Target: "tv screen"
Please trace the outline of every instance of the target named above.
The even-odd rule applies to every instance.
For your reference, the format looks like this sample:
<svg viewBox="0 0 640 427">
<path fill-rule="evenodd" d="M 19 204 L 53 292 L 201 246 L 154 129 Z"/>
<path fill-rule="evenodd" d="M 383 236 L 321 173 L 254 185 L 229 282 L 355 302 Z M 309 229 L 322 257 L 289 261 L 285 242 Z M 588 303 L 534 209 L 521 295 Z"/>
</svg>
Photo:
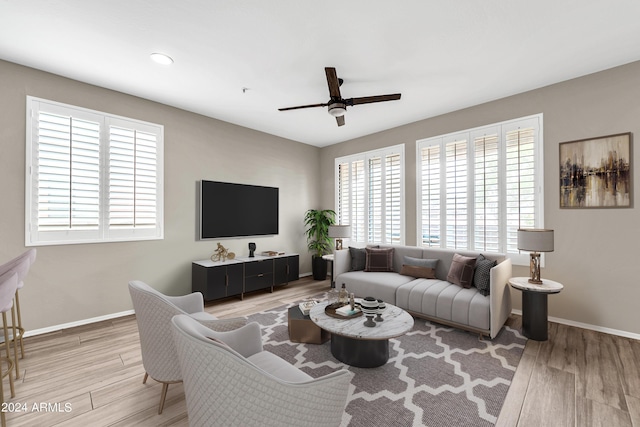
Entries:
<svg viewBox="0 0 640 427">
<path fill-rule="evenodd" d="M 279 188 L 239 184 L 202 180 L 200 190 L 200 239 L 206 239 L 230 237 L 269 235 L 278 235 L 279 199 Z"/>
</svg>

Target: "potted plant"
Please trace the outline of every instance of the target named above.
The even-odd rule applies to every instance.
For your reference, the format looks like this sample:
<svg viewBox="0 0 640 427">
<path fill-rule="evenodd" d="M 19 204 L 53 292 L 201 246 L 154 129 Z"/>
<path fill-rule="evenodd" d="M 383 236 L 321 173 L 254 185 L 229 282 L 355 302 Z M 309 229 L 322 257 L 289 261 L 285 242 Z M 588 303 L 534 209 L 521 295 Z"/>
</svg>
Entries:
<svg viewBox="0 0 640 427">
<path fill-rule="evenodd" d="M 305 225 L 306 229 L 305 233 L 308 241 L 308 248 L 312 253 L 312 270 L 314 280 L 325 280 L 327 275 L 327 266 L 326 261 L 321 257 L 332 249 L 332 244 L 331 239 L 328 234 L 329 226 L 335 224 L 335 212 L 332 210 L 323 210 L 309 209 L 305 215 Z"/>
</svg>

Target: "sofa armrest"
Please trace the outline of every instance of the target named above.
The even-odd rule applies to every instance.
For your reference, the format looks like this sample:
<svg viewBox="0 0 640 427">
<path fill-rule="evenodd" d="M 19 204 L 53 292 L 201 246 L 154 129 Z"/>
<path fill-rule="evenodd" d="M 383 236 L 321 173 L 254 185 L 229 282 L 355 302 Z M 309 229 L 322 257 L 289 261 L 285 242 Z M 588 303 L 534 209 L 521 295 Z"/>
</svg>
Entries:
<svg viewBox="0 0 640 427">
<path fill-rule="evenodd" d="M 491 315 L 490 324 L 490 334 L 491 338 L 495 338 L 511 313 L 512 307 L 510 290 L 508 286 L 508 281 L 512 276 L 512 260 L 508 258 L 498 264 L 490 270 L 490 311 Z"/>
<path fill-rule="evenodd" d="M 350 251 L 347 249 L 343 249 L 341 250 L 335 250 L 334 255 L 333 274 L 336 276 L 332 278 L 333 282 L 340 274 L 350 271 L 351 267 L 351 260 Z"/>
</svg>

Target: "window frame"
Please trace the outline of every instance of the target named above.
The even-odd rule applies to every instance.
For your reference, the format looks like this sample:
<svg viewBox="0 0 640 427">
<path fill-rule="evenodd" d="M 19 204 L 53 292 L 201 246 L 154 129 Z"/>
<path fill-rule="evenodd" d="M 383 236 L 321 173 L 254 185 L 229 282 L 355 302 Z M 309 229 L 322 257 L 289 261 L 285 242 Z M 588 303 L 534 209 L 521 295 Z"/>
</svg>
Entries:
<svg viewBox="0 0 640 427">
<path fill-rule="evenodd" d="M 353 245 L 382 244 L 395 244 L 404 245 L 406 240 L 406 215 L 405 190 L 406 186 L 405 179 L 405 155 L 404 144 L 396 145 L 340 157 L 334 159 L 334 183 L 335 187 L 334 198 L 337 223 L 343 222 L 340 213 L 340 164 L 346 163 L 351 164 L 357 161 L 363 161 L 364 177 L 364 198 L 363 203 L 365 211 L 363 236 L 365 241 L 356 240 L 356 230 L 352 223 L 346 225 L 351 225 L 352 233 L 350 240 Z M 398 242 L 374 242 L 369 240 L 369 223 L 371 219 L 369 208 L 369 179 L 370 175 L 369 166 L 369 160 L 377 158 L 384 158 L 391 155 L 399 155 L 400 176 L 399 203 L 399 218 L 400 222 L 399 229 L 400 236 Z M 386 219 L 386 187 L 382 192 L 381 198 L 384 209 L 382 216 Z M 387 223 L 383 220 L 381 225 L 383 230 L 379 233 L 385 240 L 387 235 L 386 231 Z M 386 185 L 386 171 L 385 177 L 380 181 Z M 350 180 L 352 175 L 350 167 Z M 350 208 L 352 204 L 350 199 Z"/>
<path fill-rule="evenodd" d="M 27 95 L 26 110 L 25 226 L 25 246 L 38 246 L 133 241 L 164 240 L 164 125 L 152 123 L 44 99 Z M 81 120 L 91 120 L 99 124 L 99 199 L 98 224 L 96 229 L 88 230 L 69 229 L 49 230 L 38 229 L 38 216 L 39 142 L 39 112 L 72 117 Z M 110 126 L 122 127 L 124 125 L 129 129 L 153 134 L 156 138 L 155 153 L 156 158 L 155 169 L 155 201 L 156 217 L 154 225 L 143 227 L 117 228 L 109 226 L 109 172 Z M 132 157 L 136 162 L 136 151 Z"/>
<path fill-rule="evenodd" d="M 508 252 L 507 243 L 507 226 L 506 222 L 507 206 L 506 191 L 507 187 L 506 142 L 507 134 L 519 128 L 533 127 L 535 132 L 534 149 L 534 217 L 535 228 L 544 228 L 544 158 L 543 113 L 533 115 L 446 134 L 423 139 L 416 141 L 416 236 L 417 246 L 424 247 L 430 246 L 423 244 L 422 203 L 422 189 L 423 185 L 422 168 L 422 149 L 428 146 L 439 146 L 440 166 L 440 189 L 440 232 L 438 244 L 430 247 L 440 248 L 447 248 L 446 235 L 446 165 L 443 161 L 446 151 L 447 144 L 459 140 L 466 140 L 467 152 L 467 180 L 466 184 L 467 198 L 467 247 L 457 249 L 477 251 L 474 246 L 476 217 L 475 206 L 476 178 L 475 174 L 476 162 L 475 143 L 477 138 L 486 135 L 498 134 L 498 178 L 499 198 L 498 202 L 499 218 L 499 253 L 503 253 L 509 257 L 515 265 L 529 265 L 529 253 Z M 495 253 L 494 251 L 482 250 L 481 252 Z"/>
</svg>

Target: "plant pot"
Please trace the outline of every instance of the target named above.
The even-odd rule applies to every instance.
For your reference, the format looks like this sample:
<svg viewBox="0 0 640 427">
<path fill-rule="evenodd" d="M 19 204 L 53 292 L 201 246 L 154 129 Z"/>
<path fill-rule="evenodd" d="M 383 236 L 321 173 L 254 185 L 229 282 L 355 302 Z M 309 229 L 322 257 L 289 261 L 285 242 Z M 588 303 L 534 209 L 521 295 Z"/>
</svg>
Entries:
<svg viewBox="0 0 640 427">
<path fill-rule="evenodd" d="M 314 280 L 326 280 L 327 276 L 327 264 L 326 260 L 321 257 L 312 256 L 312 271 Z"/>
</svg>

